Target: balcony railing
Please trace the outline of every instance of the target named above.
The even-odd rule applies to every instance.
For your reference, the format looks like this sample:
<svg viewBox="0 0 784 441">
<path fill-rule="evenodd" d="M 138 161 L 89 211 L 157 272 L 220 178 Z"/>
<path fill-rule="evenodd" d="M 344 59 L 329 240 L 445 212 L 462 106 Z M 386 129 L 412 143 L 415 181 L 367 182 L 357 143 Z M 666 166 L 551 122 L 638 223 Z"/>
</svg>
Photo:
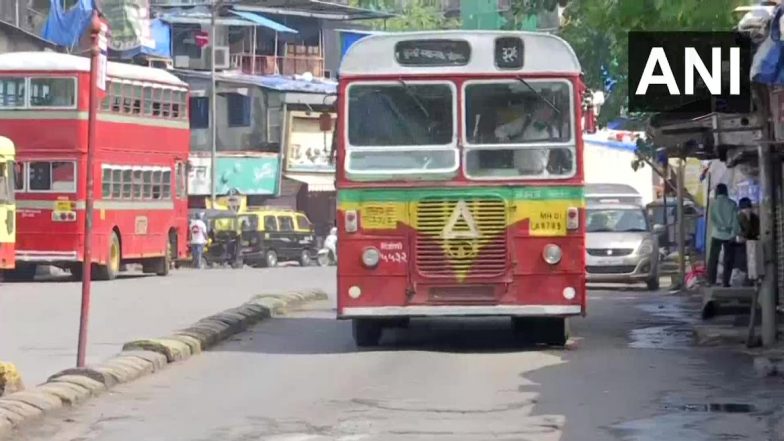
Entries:
<svg viewBox="0 0 784 441">
<path fill-rule="evenodd" d="M 284 56 L 241 54 L 232 54 L 231 58 L 232 68 L 239 69 L 245 74 L 258 75 L 299 75 L 309 72 L 315 77 L 323 77 L 324 73 L 324 58 L 311 55 L 288 55 Z"/>
</svg>

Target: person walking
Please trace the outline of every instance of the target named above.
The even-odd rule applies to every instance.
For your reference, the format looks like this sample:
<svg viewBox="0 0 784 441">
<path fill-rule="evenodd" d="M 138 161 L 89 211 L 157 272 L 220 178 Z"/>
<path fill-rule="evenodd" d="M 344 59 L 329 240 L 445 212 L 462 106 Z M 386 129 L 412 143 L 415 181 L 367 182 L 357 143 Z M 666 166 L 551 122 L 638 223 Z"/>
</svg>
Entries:
<svg viewBox="0 0 784 441">
<path fill-rule="evenodd" d="M 723 184 L 718 184 L 715 189 L 715 195 L 714 200 L 710 207 L 709 213 L 711 226 L 711 239 L 708 263 L 708 269 L 709 285 L 716 284 L 719 256 L 723 249 L 723 262 L 722 285 L 730 288 L 730 282 L 735 259 L 735 240 L 740 230 L 738 219 L 738 208 L 735 202 L 729 198 L 727 186 Z"/>
<path fill-rule="evenodd" d="M 199 213 L 196 219 L 192 220 L 190 225 L 191 241 L 190 239 L 191 248 L 191 252 L 193 259 L 194 266 L 199 269 L 203 268 L 203 258 L 204 248 L 207 243 L 207 228 L 204 220 L 204 213 Z"/>
</svg>

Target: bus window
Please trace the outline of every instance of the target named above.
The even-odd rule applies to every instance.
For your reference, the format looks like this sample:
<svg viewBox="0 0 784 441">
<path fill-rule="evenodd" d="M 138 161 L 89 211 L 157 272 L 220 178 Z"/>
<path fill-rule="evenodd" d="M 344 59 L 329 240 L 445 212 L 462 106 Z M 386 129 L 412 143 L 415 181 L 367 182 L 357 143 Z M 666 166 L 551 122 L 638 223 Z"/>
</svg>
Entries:
<svg viewBox="0 0 784 441">
<path fill-rule="evenodd" d="M 25 176 L 24 172 L 25 168 L 24 163 L 20 162 L 16 162 L 14 165 L 14 187 L 15 191 L 25 191 Z"/>
<path fill-rule="evenodd" d="M 9 77 L 0 79 L 0 107 L 5 108 L 16 108 L 25 107 L 25 78 Z"/>
<path fill-rule="evenodd" d="M 54 192 L 71 193 L 76 191 L 76 173 L 75 162 L 71 161 L 38 161 L 36 162 L 30 162 L 28 166 L 28 188 L 30 192 Z"/>
<path fill-rule="evenodd" d="M 465 87 L 465 136 L 467 143 L 466 170 L 468 177 L 571 177 L 576 169 L 575 150 L 572 141 L 571 87 L 567 81 L 541 80 L 504 80 L 500 81 L 481 81 L 469 82 Z M 528 147 L 524 144 L 566 144 L 560 146 Z M 482 146 L 482 149 L 471 149 L 475 146 Z"/>
<path fill-rule="evenodd" d="M 76 78 L 32 78 L 30 81 L 30 107 L 53 107 L 72 108 L 76 106 Z"/>
<path fill-rule="evenodd" d="M 348 144 L 347 171 L 362 173 L 378 171 L 396 171 L 412 173 L 443 172 L 454 171 L 457 167 L 457 156 L 455 129 L 455 93 L 452 83 L 436 82 L 411 82 L 352 84 L 348 90 L 349 105 L 348 118 Z M 362 150 L 366 147 L 387 147 L 383 150 L 373 149 Z"/>
<path fill-rule="evenodd" d="M 13 190 L 11 186 L 12 162 L 9 161 L 4 163 L 0 161 L 0 202 L 7 202 L 11 200 L 13 194 Z"/>
</svg>

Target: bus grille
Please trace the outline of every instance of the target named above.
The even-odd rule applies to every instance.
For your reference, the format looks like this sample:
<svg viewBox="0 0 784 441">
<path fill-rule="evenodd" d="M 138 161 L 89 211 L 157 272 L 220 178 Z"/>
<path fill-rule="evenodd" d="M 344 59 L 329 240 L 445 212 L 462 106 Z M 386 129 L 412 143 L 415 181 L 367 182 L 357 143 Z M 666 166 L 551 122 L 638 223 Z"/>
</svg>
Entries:
<svg viewBox="0 0 784 441">
<path fill-rule="evenodd" d="M 472 275 L 483 276 L 492 276 L 503 274 L 506 267 L 507 255 L 507 246 L 505 238 L 506 218 L 506 205 L 503 199 L 497 198 L 427 198 L 419 201 L 416 213 L 417 238 L 416 243 L 416 264 L 420 273 L 427 276 L 448 276 L 456 274 L 462 279 L 470 271 Z M 468 222 L 461 213 L 467 208 L 476 225 L 476 229 L 473 235 Z M 444 237 L 445 232 L 460 236 L 451 238 Z"/>
</svg>

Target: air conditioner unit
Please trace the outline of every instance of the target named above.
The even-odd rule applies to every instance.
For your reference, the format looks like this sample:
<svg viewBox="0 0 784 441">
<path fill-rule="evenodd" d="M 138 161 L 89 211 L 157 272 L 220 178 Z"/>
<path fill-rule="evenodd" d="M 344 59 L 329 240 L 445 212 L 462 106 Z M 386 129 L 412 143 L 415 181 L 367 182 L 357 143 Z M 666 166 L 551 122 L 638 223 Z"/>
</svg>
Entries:
<svg viewBox="0 0 784 441">
<path fill-rule="evenodd" d="M 179 55 L 174 57 L 174 67 L 176 68 L 189 69 L 191 64 L 191 57 L 186 55 Z"/>
<path fill-rule="evenodd" d="M 230 56 L 229 47 L 215 47 L 215 69 L 226 69 L 230 68 Z M 210 64 L 209 60 L 211 56 L 212 50 L 205 50 L 208 62 L 208 67 Z"/>
</svg>

